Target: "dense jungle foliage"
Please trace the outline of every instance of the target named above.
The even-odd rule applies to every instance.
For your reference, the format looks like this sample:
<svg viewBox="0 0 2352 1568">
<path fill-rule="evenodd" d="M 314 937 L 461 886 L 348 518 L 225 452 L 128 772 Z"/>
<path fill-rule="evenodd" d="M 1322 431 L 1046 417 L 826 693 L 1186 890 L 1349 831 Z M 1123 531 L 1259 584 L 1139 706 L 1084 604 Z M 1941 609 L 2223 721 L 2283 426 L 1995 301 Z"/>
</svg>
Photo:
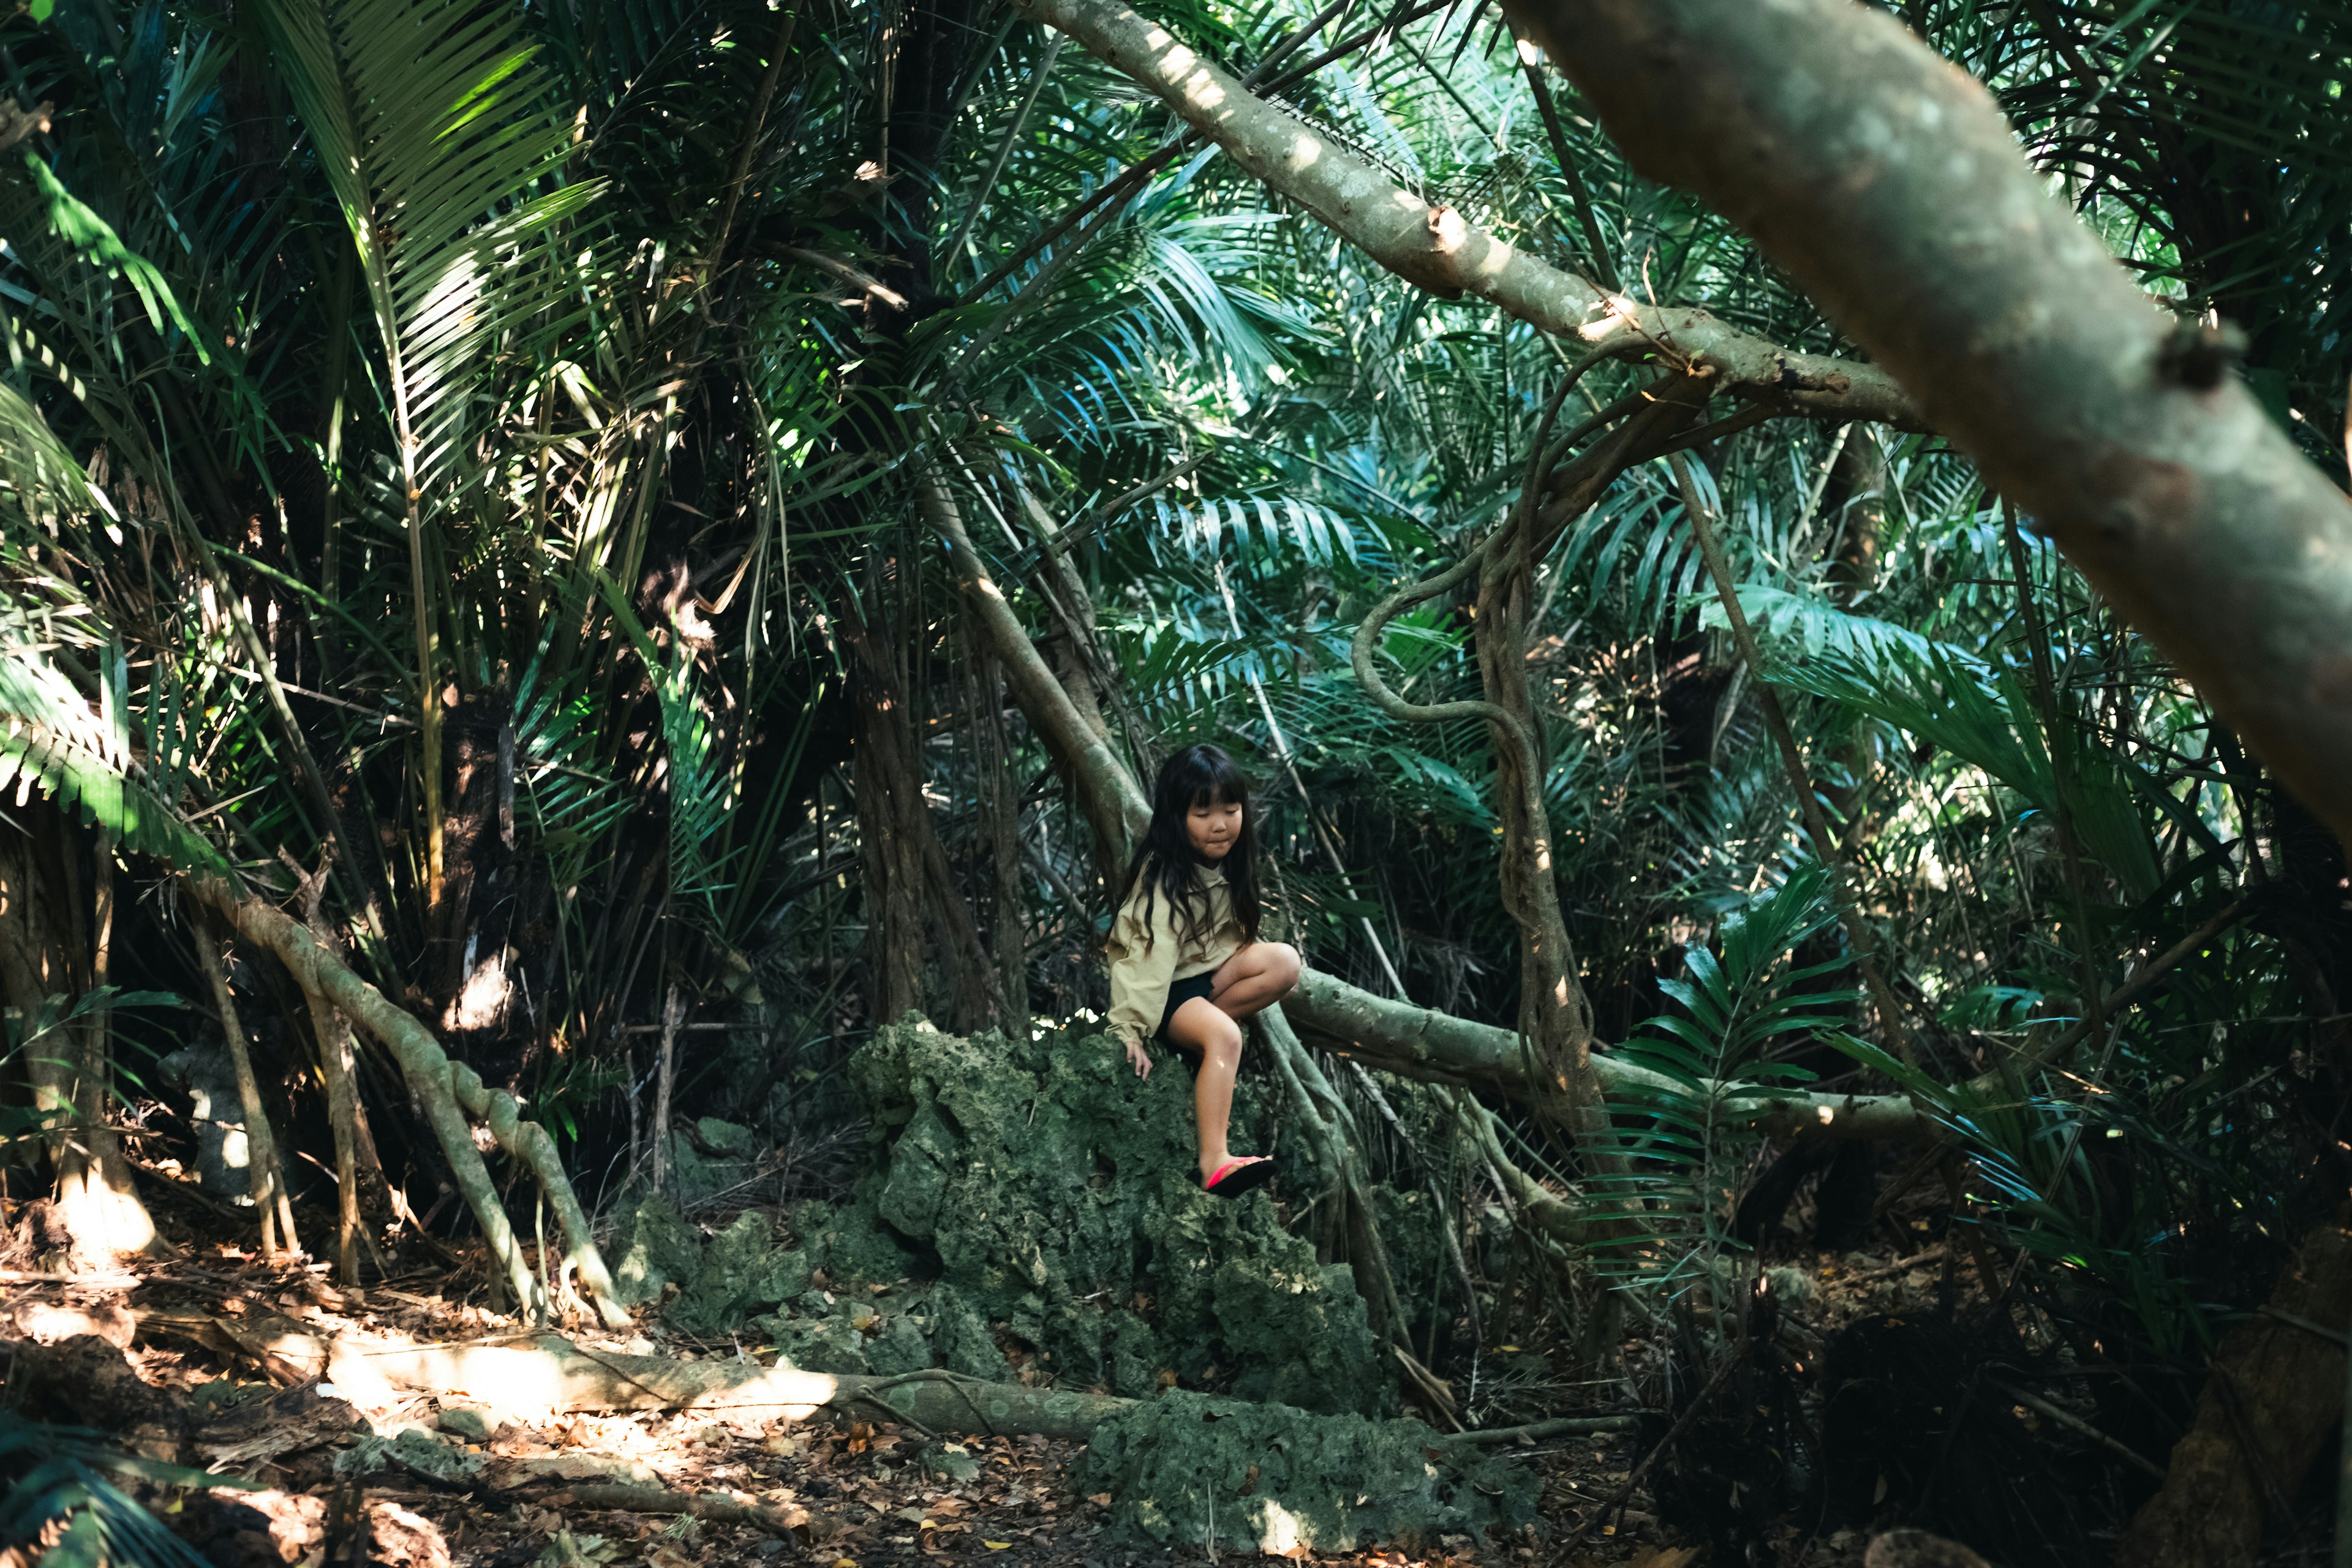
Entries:
<svg viewBox="0 0 2352 1568">
<path fill-rule="evenodd" d="M 247 1056 L 211 1092 L 242 1106 L 265 1236 L 365 1269 L 543 1228 L 524 1169 L 561 1168 L 593 1216 L 676 1173 L 698 1117 L 753 1128 L 769 1156 L 719 1205 L 838 1194 L 866 1146 L 843 1062 L 911 1008 L 951 1033 L 1091 1037 L 1118 808 L 1032 705 L 1044 679 L 1130 777 L 1196 739 L 1230 747 L 1255 777 L 1278 927 L 1323 976 L 1528 1037 L 1529 876 L 1549 883 L 1597 1054 L 1658 1076 L 1613 1079 L 1598 1122 L 1515 1079 L 1424 1058 L 1425 1089 L 1323 1058 L 1373 1179 L 1428 1193 L 1474 1246 L 1424 1358 L 1474 1425 L 1569 1408 L 1578 1378 L 1481 1377 L 1479 1356 L 1507 1342 L 1612 1362 L 1620 1333 L 1663 1346 L 1643 1397 L 1678 1414 L 1747 1349 L 1759 1269 L 1799 1238 L 1945 1240 L 1952 1342 L 2080 1386 L 2097 1500 L 1982 1528 L 2020 1562 L 2120 1526 L 2194 1420 L 2210 1358 L 2344 1200 L 2352 918 L 2343 847 L 1965 455 L 1921 428 L 1751 401 L 1632 431 L 1691 379 L 1668 348 L 1587 361 L 1584 342 L 1402 279 L 1192 132 L 1150 88 L 1065 35 L 991 0 L 39 0 L 0 19 L 0 466 L 5 466 L 0 955 L 15 1062 L 12 1193 L 83 1182 L 120 1242 L 201 1163 L 188 1049 Z M 1891 10 L 1999 100 L 2029 161 L 2156 300 L 2227 345 L 2228 371 L 2342 484 L 2352 23 L 2318 3 L 1909 0 Z M 1692 306 L 1791 352 L 1861 357 L 1758 247 L 1698 200 L 1639 176 L 1574 87 L 1482 0 L 1155 0 L 1147 17 L 1416 198 L 1643 309 Z M 1469 558 L 1588 459 L 1592 493 L 1536 529 L 1510 610 L 1466 585 L 1386 612 L 1365 658 L 1425 722 L 1366 689 L 1349 644 L 1391 592 Z M 1883 1147 L 1759 1124 L 1758 1100 L 1845 1093 L 1907 1099 L 1937 1136 Z M 1521 678 L 1547 851 L 1530 874 L 1487 700 Z M 261 936 L 259 907 L 299 918 L 335 968 L 429 1030 L 405 1043 Z M 494 1194 L 467 1173 L 441 1116 L 511 1126 L 516 1104 L 551 1141 L 479 1131 Z M 1753 637 L 1734 631 L 1694 521 L 1713 523 Z M 1810 834 L 1782 717 L 1829 832 Z M 1348 1035 L 1300 1016 L 1308 1047 L 1349 1051 Z M 359 1250 L 314 1216 L 354 1204 Z"/>
</svg>

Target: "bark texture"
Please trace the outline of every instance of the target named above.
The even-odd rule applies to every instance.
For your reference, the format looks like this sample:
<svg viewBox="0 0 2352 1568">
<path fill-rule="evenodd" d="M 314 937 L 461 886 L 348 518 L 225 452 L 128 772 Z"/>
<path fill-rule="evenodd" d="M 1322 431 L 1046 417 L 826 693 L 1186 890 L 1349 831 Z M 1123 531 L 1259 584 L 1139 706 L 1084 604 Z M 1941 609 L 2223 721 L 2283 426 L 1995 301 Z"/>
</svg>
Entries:
<svg viewBox="0 0 2352 1568">
<path fill-rule="evenodd" d="M 906 641 L 887 620 L 868 626 L 855 608 L 845 610 L 837 622 L 855 656 L 851 689 L 856 720 L 855 759 L 875 1018 L 888 1023 L 927 1004 L 922 981 L 936 952 L 950 999 L 947 1012 L 958 1032 L 970 1033 L 1003 1017 L 994 971 L 941 845 L 925 793 L 925 765 L 901 651 Z"/>
<path fill-rule="evenodd" d="M 1513 16 L 1565 67 L 1642 174 L 1696 193 L 1731 218 L 1913 394 L 1920 416 L 1976 458 L 1991 485 L 2039 518 L 2078 567 L 2182 668 L 2267 763 L 2341 834 L 2352 832 L 2352 503 L 2302 456 L 2238 382 L 2221 336 L 2161 312 L 2024 161 L 1992 97 L 1885 13 L 1838 0 L 1512 0 Z"/>
<path fill-rule="evenodd" d="M 1219 145 L 1243 168 L 1306 208 L 1385 268 L 1433 292 L 1475 295 L 1549 332 L 1714 370 L 1725 387 L 1790 410 L 1822 417 L 1868 419 L 1918 428 L 1919 416 L 1910 397 L 1884 372 L 1869 364 L 1796 353 L 1728 325 L 1702 310 L 1643 304 L 1520 251 L 1475 226 L 1451 206 L 1430 205 L 1298 118 L 1257 97 L 1161 27 L 1117 0 L 1013 0 L 1018 10 L 1076 38 L 1088 51 L 1132 78 Z"/>
<path fill-rule="evenodd" d="M 2139 1568 L 2250 1568 L 2256 1560 L 2271 1510 L 2288 1508 L 2315 1457 L 2342 1420 L 2346 1394 L 2346 1353 L 2341 1344 L 2303 1325 L 2342 1325 L 2352 1313 L 2352 1230 L 2342 1214 L 2308 1234 L 2275 1286 L 2266 1309 L 2233 1328 L 2217 1352 L 2190 1430 L 2173 1448 L 2164 1483 L 2117 1542 L 2115 1563 Z"/>
<path fill-rule="evenodd" d="M 110 1015 L 101 1009 L 84 1028 L 58 1030 L 30 1041 L 25 1055 L 25 1072 L 47 1127 L 46 1145 L 55 1167 L 57 1215 L 71 1237 L 71 1250 L 85 1263 L 100 1267 L 120 1255 L 152 1251 L 162 1247 L 114 1131 L 107 1123 Z M 105 949 L 111 901 L 110 877 L 101 881 L 100 920 L 94 932 L 84 933 L 74 911 L 83 907 L 74 867 L 81 835 L 45 795 L 14 806 L 15 824 L 0 826 L 0 1000 L 17 1016 L 18 1039 L 25 1040 L 45 1000 L 69 997 L 104 983 Z M 109 853 L 101 843 L 99 856 L 110 867 Z"/>
<path fill-rule="evenodd" d="M 922 1005 L 929 952 L 925 933 L 921 836 L 928 826 L 903 689 L 871 634 L 853 610 L 841 617 L 841 627 L 854 655 L 851 691 L 856 718 L 854 756 L 861 879 L 866 918 L 866 958 L 873 1017 L 893 1022 Z M 656 1137 L 667 1135 L 657 1118 Z"/>
</svg>

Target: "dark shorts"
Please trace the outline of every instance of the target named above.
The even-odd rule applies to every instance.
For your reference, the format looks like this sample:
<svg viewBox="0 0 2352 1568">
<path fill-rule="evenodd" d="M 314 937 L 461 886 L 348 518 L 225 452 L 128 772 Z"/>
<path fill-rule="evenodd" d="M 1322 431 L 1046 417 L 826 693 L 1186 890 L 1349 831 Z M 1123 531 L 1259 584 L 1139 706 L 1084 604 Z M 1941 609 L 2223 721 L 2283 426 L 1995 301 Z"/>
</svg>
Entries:
<svg viewBox="0 0 2352 1568">
<path fill-rule="evenodd" d="M 1155 1040 L 1164 1045 L 1173 1045 L 1168 1035 L 1168 1027 L 1175 1014 L 1186 1002 L 1194 998 L 1210 999 L 1213 991 L 1213 971 L 1175 981 L 1171 985 L 1161 1018 L 1153 1035 Z"/>
</svg>

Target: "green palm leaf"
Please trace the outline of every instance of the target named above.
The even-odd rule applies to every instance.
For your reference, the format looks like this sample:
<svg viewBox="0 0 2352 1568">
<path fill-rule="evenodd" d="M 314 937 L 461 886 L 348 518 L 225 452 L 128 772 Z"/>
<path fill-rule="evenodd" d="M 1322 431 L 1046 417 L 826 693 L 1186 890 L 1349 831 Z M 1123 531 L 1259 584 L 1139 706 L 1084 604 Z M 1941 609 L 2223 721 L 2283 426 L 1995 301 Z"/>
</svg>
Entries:
<svg viewBox="0 0 2352 1568">
<path fill-rule="evenodd" d="M 130 750 L 119 658 L 110 655 L 106 694 L 95 705 L 80 692 L 23 625 L 11 625 L 0 632 L 0 787 L 27 774 L 63 805 L 75 805 L 124 846 L 184 870 L 226 871 L 224 856 L 179 816 L 171 800 L 157 791 Z"/>
<path fill-rule="evenodd" d="M 562 165 L 573 148 L 552 93 L 511 17 L 456 0 L 411 6 L 388 0 L 269 0 L 261 8 L 279 68 L 351 230 L 390 370 L 389 394 L 404 440 L 412 490 L 432 488 L 459 457 L 482 350 L 496 336 L 548 314 L 551 292 L 537 268 L 558 225 L 596 198 L 599 183 L 562 184 Z"/>
<path fill-rule="evenodd" d="M 437 634 L 432 608 L 445 599 L 429 575 L 428 520 L 454 509 L 457 479 L 472 446 L 467 435 L 488 400 L 477 395 L 487 346 L 530 325 L 548 333 L 560 298 L 551 242 L 563 220 L 585 208 L 600 186 L 561 181 L 572 138 L 511 14 L 450 0 L 411 5 L 394 0 L 268 0 L 260 8 L 278 66 L 353 237 L 364 288 L 382 339 L 408 537 L 425 826 L 427 902 L 438 901 L 443 866 Z"/>
</svg>

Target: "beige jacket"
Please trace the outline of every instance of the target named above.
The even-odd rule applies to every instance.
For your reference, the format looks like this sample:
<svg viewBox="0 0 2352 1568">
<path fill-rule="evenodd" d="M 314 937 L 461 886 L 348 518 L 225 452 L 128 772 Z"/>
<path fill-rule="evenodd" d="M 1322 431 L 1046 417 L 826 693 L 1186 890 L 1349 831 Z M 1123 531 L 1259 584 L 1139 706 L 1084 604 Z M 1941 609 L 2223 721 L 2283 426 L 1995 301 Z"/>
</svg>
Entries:
<svg viewBox="0 0 2352 1568">
<path fill-rule="evenodd" d="M 1108 941 L 1111 1004 L 1108 1025 L 1124 1045 L 1147 1042 L 1159 1026 L 1171 984 L 1219 969 L 1244 943 L 1244 934 L 1234 911 L 1230 889 L 1219 868 L 1204 866 L 1199 871 L 1209 901 L 1192 942 L 1180 942 L 1171 900 L 1139 878 L 1136 890 L 1113 922 Z M 1151 917 L 1148 931 L 1143 913 L 1148 888 L 1150 893 Z"/>
</svg>

